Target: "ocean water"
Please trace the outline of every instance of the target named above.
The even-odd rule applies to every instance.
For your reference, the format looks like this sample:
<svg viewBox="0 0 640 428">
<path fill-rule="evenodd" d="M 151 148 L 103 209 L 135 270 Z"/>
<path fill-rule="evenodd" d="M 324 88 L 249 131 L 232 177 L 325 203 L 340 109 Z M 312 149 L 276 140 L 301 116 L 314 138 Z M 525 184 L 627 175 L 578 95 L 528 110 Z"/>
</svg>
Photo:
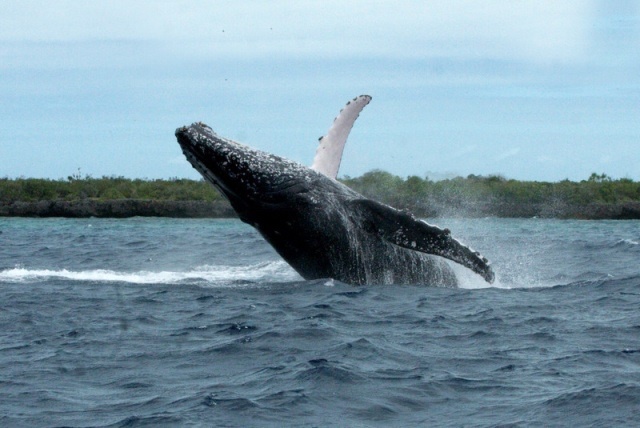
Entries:
<svg viewBox="0 0 640 428">
<path fill-rule="evenodd" d="M 492 287 L 462 268 L 455 268 L 462 278 L 462 288 L 448 289 L 420 286 L 351 286 L 328 279 L 303 281 L 253 229 L 236 220 L 125 219 L 34 219 L 0 218 L 0 426 L 150 427 L 172 426 L 638 426 L 640 416 L 640 221 L 569 221 L 534 219 L 441 219 L 433 220 L 492 260 L 498 279 Z"/>
</svg>

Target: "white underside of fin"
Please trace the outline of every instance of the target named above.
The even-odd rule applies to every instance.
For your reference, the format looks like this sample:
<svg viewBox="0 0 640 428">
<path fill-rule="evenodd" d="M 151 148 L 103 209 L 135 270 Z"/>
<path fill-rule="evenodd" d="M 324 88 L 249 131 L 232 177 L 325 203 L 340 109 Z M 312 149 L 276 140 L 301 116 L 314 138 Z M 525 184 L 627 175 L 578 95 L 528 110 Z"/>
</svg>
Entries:
<svg viewBox="0 0 640 428">
<path fill-rule="evenodd" d="M 367 95 L 361 95 L 348 102 L 335 119 L 327 134 L 319 139 L 319 144 L 311 168 L 333 179 L 336 179 L 346 141 L 355 121 L 364 107 L 370 102 L 371 97 Z"/>
</svg>

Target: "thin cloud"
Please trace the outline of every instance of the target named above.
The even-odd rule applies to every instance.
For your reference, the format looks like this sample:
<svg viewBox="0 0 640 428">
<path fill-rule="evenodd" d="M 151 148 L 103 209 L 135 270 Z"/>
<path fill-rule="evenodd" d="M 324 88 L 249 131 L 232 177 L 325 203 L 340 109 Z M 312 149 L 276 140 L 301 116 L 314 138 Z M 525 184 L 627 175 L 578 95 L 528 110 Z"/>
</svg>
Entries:
<svg viewBox="0 0 640 428">
<path fill-rule="evenodd" d="M 517 155 L 522 150 L 518 147 L 517 147 L 510 149 L 494 157 L 495 161 L 499 161 L 497 162 L 503 161 L 509 158 L 511 158 Z"/>
<path fill-rule="evenodd" d="M 0 41 L 47 42 L 88 42 L 104 40 L 119 40 L 160 41 L 175 52 L 192 55 L 221 55 L 247 57 L 278 55 L 338 57 L 343 56 L 379 56 L 416 58 L 463 57 L 506 58 L 535 63 L 559 63 L 581 61 L 586 58 L 593 15 L 592 1 L 531 0 L 514 2 L 494 1 L 438 1 L 422 2 L 406 1 L 374 3 L 363 1 L 276 1 L 230 2 L 187 1 L 169 2 L 145 1 L 116 1 L 104 2 L 62 1 L 50 2 L 5 0 L 0 8 Z"/>
</svg>

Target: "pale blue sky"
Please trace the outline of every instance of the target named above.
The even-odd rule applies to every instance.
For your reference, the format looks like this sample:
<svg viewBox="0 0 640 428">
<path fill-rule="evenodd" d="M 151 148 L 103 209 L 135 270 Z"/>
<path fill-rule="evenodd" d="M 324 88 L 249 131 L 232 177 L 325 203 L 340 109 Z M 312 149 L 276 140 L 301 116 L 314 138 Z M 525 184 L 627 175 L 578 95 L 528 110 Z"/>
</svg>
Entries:
<svg viewBox="0 0 640 428">
<path fill-rule="evenodd" d="M 359 118 L 350 136 L 339 175 L 356 176 L 377 167 L 401 176 L 499 174 L 510 178 L 548 181 L 585 179 L 593 172 L 640 180 L 640 1 L 595 1 L 343 1 L 1 1 L 0 10 L 0 176 L 64 178 L 80 169 L 82 174 L 156 178 L 199 176 L 183 157 L 173 135 L 176 127 L 202 120 L 223 136 L 310 165 L 318 141 L 347 100 L 362 93 L 374 97 Z"/>
</svg>

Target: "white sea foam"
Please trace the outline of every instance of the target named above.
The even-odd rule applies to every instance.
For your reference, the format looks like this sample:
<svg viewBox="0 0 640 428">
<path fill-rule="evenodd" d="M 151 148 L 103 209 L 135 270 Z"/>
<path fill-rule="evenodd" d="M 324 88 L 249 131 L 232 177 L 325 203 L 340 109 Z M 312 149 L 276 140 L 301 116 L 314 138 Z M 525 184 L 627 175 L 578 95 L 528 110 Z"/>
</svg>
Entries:
<svg viewBox="0 0 640 428">
<path fill-rule="evenodd" d="M 617 244 L 623 243 L 622 244 L 632 245 L 635 246 L 635 245 L 639 245 L 639 243 L 640 242 L 629 239 L 622 239 L 617 242 Z"/>
<path fill-rule="evenodd" d="M 240 281 L 270 281 L 275 282 L 300 280 L 299 275 L 285 263 L 281 261 L 242 266 L 202 266 L 192 270 L 183 272 L 175 271 L 147 271 L 125 272 L 101 269 L 78 271 L 63 269 L 58 270 L 42 269 L 32 269 L 17 267 L 0 271 L 0 282 L 22 282 L 29 283 L 52 279 L 60 279 L 74 281 L 105 282 L 122 282 L 136 284 L 168 284 L 188 282 L 198 282 L 216 284 Z"/>
</svg>

